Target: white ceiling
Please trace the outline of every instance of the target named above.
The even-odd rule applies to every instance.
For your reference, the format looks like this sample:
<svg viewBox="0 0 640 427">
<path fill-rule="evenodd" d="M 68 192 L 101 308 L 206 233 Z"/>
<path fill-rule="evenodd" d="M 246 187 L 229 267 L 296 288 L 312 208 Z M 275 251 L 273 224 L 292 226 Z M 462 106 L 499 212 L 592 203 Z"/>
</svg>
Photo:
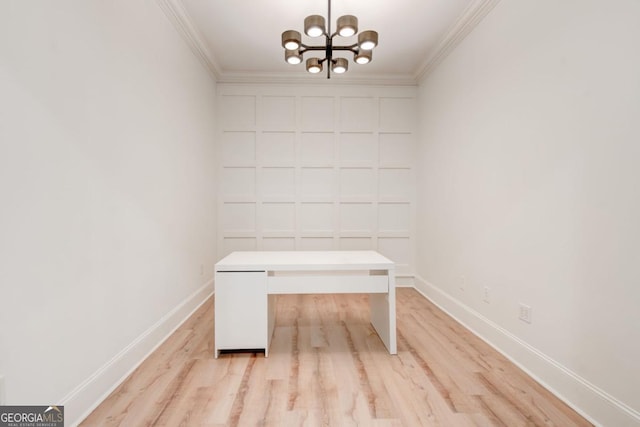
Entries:
<svg viewBox="0 0 640 427">
<path fill-rule="evenodd" d="M 306 15 L 317 14 L 327 17 L 327 0 L 170 0 L 166 3 L 172 10 L 174 22 L 177 14 L 183 32 L 191 33 L 186 38 L 203 58 L 219 79 L 226 80 L 237 78 L 270 78 L 320 79 L 327 74 L 309 76 L 302 64 L 293 67 L 284 61 L 284 50 L 281 46 L 281 32 L 292 28 L 303 33 L 303 22 Z M 352 55 L 343 55 L 350 59 L 349 72 L 339 76 L 332 74 L 332 80 L 351 79 L 414 81 L 437 55 L 462 29 L 475 24 L 477 11 L 486 7 L 490 0 L 332 0 L 331 25 L 334 32 L 336 18 L 348 13 L 358 17 L 360 31 L 370 29 L 379 32 L 379 45 L 374 49 L 372 63 L 361 65 L 352 62 Z M 333 43 L 341 45 L 354 43 L 355 37 L 347 39 L 336 37 Z M 304 44 L 314 45 L 323 43 L 323 38 L 313 39 L 303 36 Z"/>
</svg>

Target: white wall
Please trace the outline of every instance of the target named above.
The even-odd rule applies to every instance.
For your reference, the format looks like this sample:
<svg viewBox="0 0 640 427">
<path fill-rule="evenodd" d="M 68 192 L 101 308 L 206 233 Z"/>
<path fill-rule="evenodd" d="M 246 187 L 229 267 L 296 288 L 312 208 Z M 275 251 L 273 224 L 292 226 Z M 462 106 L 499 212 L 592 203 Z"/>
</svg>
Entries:
<svg viewBox="0 0 640 427">
<path fill-rule="evenodd" d="M 415 150 L 415 87 L 377 87 L 332 85 L 322 79 L 318 85 L 253 85 L 219 84 L 220 133 L 219 210 L 219 255 L 223 256 L 234 250 L 350 250 L 375 249 L 397 262 L 400 275 L 413 276 L 414 241 L 413 221 L 415 206 L 414 154 Z"/>
<path fill-rule="evenodd" d="M 65 404 L 69 424 L 91 407 L 100 397 L 211 292 L 215 249 L 215 84 L 163 14 L 156 1 L 2 1 L 0 5 L 0 373 L 5 376 L 7 404 Z"/>
<path fill-rule="evenodd" d="M 420 120 L 418 206 L 418 249 L 416 262 L 419 288 L 502 350 L 595 421 L 608 426 L 640 425 L 640 368 L 640 309 L 640 245 L 640 169 L 637 164 L 640 157 L 640 2 L 634 0 L 600 1 L 553 1 L 518 2 L 504 0 L 484 20 L 419 87 Z M 518 320 L 520 302 L 532 307 L 532 324 Z M 483 287 L 490 287 L 489 303 L 483 302 Z"/>
</svg>

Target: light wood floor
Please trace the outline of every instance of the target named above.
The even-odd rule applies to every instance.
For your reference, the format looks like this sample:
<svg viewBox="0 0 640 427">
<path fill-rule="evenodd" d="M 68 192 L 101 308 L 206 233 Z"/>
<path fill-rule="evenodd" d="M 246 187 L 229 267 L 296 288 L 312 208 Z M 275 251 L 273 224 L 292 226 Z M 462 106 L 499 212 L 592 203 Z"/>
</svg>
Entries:
<svg viewBox="0 0 640 427">
<path fill-rule="evenodd" d="M 369 323 L 367 295 L 288 295 L 279 297 L 276 328 L 268 359 L 261 353 L 229 354 L 213 359 L 213 300 L 208 301 L 99 406 L 81 425 L 161 426 L 248 426 L 261 425 L 284 426 L 508 426 L 590 426 L 588 422 L 548 392 L 502 356 L 458 324 L 412 289 L 399 287 L 397 296 L 398 356 L 390 356 Z"/>
</svg>

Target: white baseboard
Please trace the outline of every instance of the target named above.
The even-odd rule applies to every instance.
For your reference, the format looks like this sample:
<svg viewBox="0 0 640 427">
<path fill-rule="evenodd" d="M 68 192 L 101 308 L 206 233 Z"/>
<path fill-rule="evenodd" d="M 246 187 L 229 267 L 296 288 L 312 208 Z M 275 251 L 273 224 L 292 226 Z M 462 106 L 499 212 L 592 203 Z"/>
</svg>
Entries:
<svg viewBox="0 0 640 427">
<path fill-rule="evenodd" d="M 445 312 L 499 352 L 596 426 L 635 427 L 640 426 L 640 413 L 607 393 L 554 360 L 495 323 L 432 284 L 415 275 L 415 289 Z"/>
<path fill-rule="evenodd" d="M 414 278 L 414 276 L 396 276 L 396 287 L 415 287 Z"/>
<path fill-rule="evenodd" d="M 85 418 L 154 351 L 213 294 L 213 279 L 211 279 L 158 321 L 67 395 L 60 402 L 65 408 L 66 425 L 75 426 Z"/>
</svg>

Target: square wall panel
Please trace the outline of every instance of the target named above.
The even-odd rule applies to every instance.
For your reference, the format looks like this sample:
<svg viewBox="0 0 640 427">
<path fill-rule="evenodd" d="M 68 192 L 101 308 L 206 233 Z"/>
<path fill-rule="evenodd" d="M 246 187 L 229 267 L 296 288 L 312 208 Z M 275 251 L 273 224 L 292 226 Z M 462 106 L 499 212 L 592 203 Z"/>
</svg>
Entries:
<svg viewBox="0 0 640 427">
<path fill-rule="evenodd" d="M 412 174 L 410 169 L 396 169 L 379 169 L 379 196 L 383 199 L 398 199 L 410 201 L 412 194 L 412 189 L 414 186 L 412 180 Z"/>
<path fill-rule="evenodd" d="M 260 190 L 263 197 L 280 197 L 295 198 L 295 168 L 276 168 L 266 167 L 261 169 L 261 176 L 259 182 Z"/>
<path fill-rule="evenodd" d="M 348 163 L 369 163 L 373 164 L 376 158 L 376 151 L 374 135 L 371 133 L 341 133 L 339 137 L 340 161 Z"/>
<path fill-rule="evenodd" d="M 320 250 L 322 251 L 333 250 L 334 246 L 333 238 L 323 238 L 307 237 L 303 237 L 300 241 L 300 246 L 299 250 L 317 251 Z"/>
<path fill-rule="evenodd" d="M 340 129 L 343 131 L 373 131 L 377 124 L 377 113 L 374 98 L 362 97 L 342 97 L 340 105 L 341 106 L 340 115 Z"/>
<path fill-rule="evenodd" d="M 255 168 L 226 167 L 222 169 L 220 186 L 219 190 L 222 195 L 226 197 L 255 197 Z"/>
<path fill-rule="evenodd" d="M 334 131 L 334 97 L 307 97 L 302 97 L 302 108 L 302 131 Z"/>
<path fill-rule="evenodd" d="M 301 170 L 300 196 L 303 198 L 308 197 L 323 197 L 332 198 L 334 195 L 334 186 L 335 174 L 333 168 L 321 168 L 303 167 Z"/>
<path fill-rule="evenodd" d="M 383 255 L 398 264 L 409 264 L 410 256 L 410 238 L 378 238 L 378 251 Z"/>
<path fill-rule="evenodd" d="M 220 122 L 222 130 L 251 130 L 255 127 L 256 121 L 256 100 L 255 96 L 230 95 L 225 95 L 221 97 Z"/>
<path fill-rule="evenodd" d="M 264 132 L 259 135 L 258 148 L 259 159 L 266 164 L 287 164 L 295 162 L 295 133 L 291 132 Z"/>
<path fill-rule="evenodd" d="M 232 237 L 223 239 L 222 258 L 226 256 L 232 252 L 239 251 L 255 251 L 257 248 L 257 242 L 255 238 L 236 238 Z"/>
<path fill-rule="evenodd" d="M 300 228 L 303 233 L 308 232 L 332 232 L 334 227 L 333 214 L 333 203 L 302 203 L 299 210 L 300 216 L 299 220 Z"/>
<path fill-rule="evenodd" d="M 263 232 L 294 232 L 296 227 L 295 220 L 295 203 L 265 203 L 261 205 L 260 214 L 260 219 Z"/>
<path fill-rule="evenodd" d="M 410 203 L 382 203 L 378 205 L 378 230 L 381 232 L 389 232 L 410 233 Z"/>
<path fill-rule="evenodd" d="M 316 132 L 312 133 L 307 132 L 302 134 L 300 149 L 300 160 L 306 164 L 331 164 L 334 159 L 334 134 L 325 132 L 325 133 Z"/>
<path fill-rule="evenodd" d="M 362 232 L 373 233 L 375 222 L 374 218 L 375 214 L 372 203 L 342 203 L 339 205 L 340 213 L 340 232 Z"/>
<path fill-rule="evenodd" d="M 222 160 L 223 164 L 228 166 L 252 164 L 255 163 L 256 157 L 255 132 L 224 132 L 222 139 Z"/>
<path fill-rule="evenodd" d="M 262 114 L 262 128 L 266 130 L 295 130 L 296 126 L 295 97 L 265 96 L 261 98 L 262 104 L 261 112 Z"/>
<path fill-rule="evenodd" d="M 341 197 L 352 198 L 374 198 L 376 190 L 375 187 L 375 177 L 373 169 L 369 168 L 342 168 L 340 171 L 340 193 Z"/>
<path fill-rule="evenodd" d="M 262 250 L 269 251 L 291 251 L 295 250 L 295 238 L 281 238 L 262 238 Z"/>
<path fill-rule="evenodd" d="M 380 98 L 380 131 L 397 131 L 410 132 L 413 130 L 416 119 L 416 107 L 414 98 Z"/>
<path fill-rule="evenodd" d="M 225 232 L 251 232 L 255 231 L 256 217 L 256 207 L 255 203 L 224 203 L 222 206 L 221 218 L 222 230 Z"/>
<path fill-rule="evenodd" d="M 372 238 L 366 237 L 364 238 L 340 238 L 339 242 L 339 246 L 340 250 L 373 250 L 373 242 Z"/>
<path fill-rule="evenodd" d="M 379 135 L 379 161 L 380 165 L 386 165 L 386 164 L 407 166 L 408 167 L 413 164 L 413 160 L 416 154 L 413 148 L 413 134 L 383 133 Z"/>
</svg>

